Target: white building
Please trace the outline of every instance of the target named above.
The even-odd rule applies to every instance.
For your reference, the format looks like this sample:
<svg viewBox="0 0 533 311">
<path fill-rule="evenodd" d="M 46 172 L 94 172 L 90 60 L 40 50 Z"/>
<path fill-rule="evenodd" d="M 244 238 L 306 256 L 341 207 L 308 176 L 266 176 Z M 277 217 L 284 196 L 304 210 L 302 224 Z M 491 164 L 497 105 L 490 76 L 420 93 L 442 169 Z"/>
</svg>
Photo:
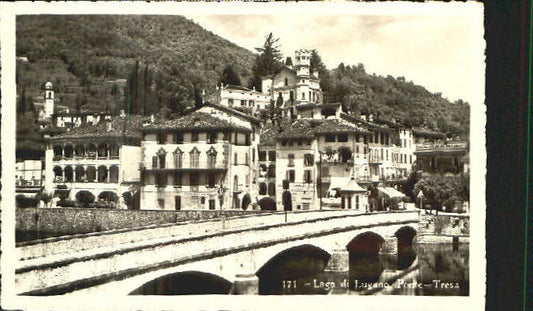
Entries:
<svg viewBox="0 0 533 311">
<path fill-rule="evenodd" d="M 140 132 L 141 120 L 140 116 L 121 116 L 111 120 L 93 125 L 86 125 L 74 128 L 65 133 L 46 138 L 47 146 L 45 153 L 45 190 L 66 199 L 76 201 L 81 205 L 83 203 L 82 196 L 93 196 L 93 201 L 105 201 L 111 206 L 122 208 L 135 208 L 130 199 L 138 189 L 140 181 L 140 175 L 139 171 L 141 156 L 140 142 L 141 138 Z"/>
<path fill-rule="evenodd" d="M 270 95 L 257 91 L 254 89 L 249 89 L 241 86 L 229 85 L 221 85 L 216 87 L 216 95 L 213 101 L 216 104 L 231 108 L 243 108 L 247 110 L 251 110 L 253 112 L 260 110 L 267 109 L 270 104 Z"/>
<path fill-rule="evenodd" d="M 185 116 L 169 120 L 156 121 L 143 127 L 142 158 L 142 180 L 141 209 L 187 210 L 246 209 L 257 200 L 257 146 L 259 138 L 259 120 L 233 109 L 213 104 L 205 104 L 204 106 Z"/>
<path fill-rule="evenodd" d="M 283 117 L 288 117 L 295 120 L 297 114 L 296 107 L 300 105 L 313 104 L 317 104 L 322 103 L 323 97 L 322 92 L 320 88 L 318 74 L 317 72 L 312 72 L 310 67 L 312 51 L 310 50 L 300 49 L 295 52 L 295 63 L 294 67 L 286 66 L 282 67 L 276 74 L 262 78 L 262 92 L 270 95 L 272 100 L 276 103 L 276 106 L 281 108 L 283 112 Z"/>
</svg>

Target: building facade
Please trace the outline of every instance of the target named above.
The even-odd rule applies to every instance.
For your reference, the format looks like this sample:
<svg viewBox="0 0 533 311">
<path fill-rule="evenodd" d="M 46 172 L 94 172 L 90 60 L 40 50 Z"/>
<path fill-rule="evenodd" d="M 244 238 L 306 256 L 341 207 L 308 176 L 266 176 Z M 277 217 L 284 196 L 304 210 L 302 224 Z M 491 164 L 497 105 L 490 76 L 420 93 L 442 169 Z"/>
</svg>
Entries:
<svg viewBox="0 0 533 311">
<path fill-rule="evenodd" d="M 137 192 L 140 181 L 139 169 L 141 152 L 140 145 L 141 138 L 139 129 L 141 124 L 140 116 L 122 116 L 93 125 L 80 126 L 58 135 L 46 138 L 47 146 L 45 153 L 45 190 L 69 201 L 75 201 L 79 205 L 95 204 L 101 201 L 111 206 L 121 208 L 132 207 L 127 200 Z"/>
<path fill-rule="evenodd" d="M 208 104 L 185 116 L 167 121 L 156 121 L 143 127 L 142 158 L 141 170 L 142 176 L 141 209 L 187 210 L 244 209 L 250 208 L 250 204 L 257 201 L 256 185 L 257 181 L 257 148 L 259 140 L 259 121 L 238 111 L 218 105 Z"/>
</svg>

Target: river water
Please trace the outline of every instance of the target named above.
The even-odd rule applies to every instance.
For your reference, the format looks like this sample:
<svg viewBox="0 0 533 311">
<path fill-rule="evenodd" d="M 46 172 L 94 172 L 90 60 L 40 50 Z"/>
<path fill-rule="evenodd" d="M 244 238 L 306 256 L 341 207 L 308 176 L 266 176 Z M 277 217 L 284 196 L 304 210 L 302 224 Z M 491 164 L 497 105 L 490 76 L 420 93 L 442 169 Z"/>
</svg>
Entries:
<svg viewBox="0 0 533 311">
<path fill-rule="evenodd" d="M 280 287 L 263 294 L 277 294 L 288 295 L 311 294 L 350 295 L 371 295 L 375 294 L 404 295 L 449 296 L 467 296 L 469 292 L 469 251 L 468 244 L 455 245 L 449 244 L 418 244 L 398 255 L 385 255 L 381 254 L 376 256 L 350 254 L 350 266 L 349 271 L 342 272 L 320 271 L 291 281 L 281 280 Z"/>
</svg>

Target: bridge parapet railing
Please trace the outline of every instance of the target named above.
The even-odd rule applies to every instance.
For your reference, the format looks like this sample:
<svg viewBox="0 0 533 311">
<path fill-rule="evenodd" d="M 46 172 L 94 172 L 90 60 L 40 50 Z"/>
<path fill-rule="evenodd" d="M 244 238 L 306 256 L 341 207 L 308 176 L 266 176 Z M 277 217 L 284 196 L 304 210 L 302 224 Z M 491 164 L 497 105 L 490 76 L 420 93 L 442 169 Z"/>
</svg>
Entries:
<svg viewBox="0 0 533 311">
<path fill-rule="evenodd" d="M 144 273 L 177 265 L 184 261 L 189 262 L 215 256 L 224 256 L 229 252 L 238 252 L 251 249 L 267 247 L 292 241 L 299 243 L 308 239 L 346 232 L 351 234 L 354 230 L 370 230 L 374 227 L 412 224 L 418 221 L 418 211 L 402 211 L 398 212 L 366 213 L 362 214 L 326 212 L 323 217 L 291 219 L 286 223 L 283 221 L 272 224 L 266 224 L 242 228 L 235 228 L 206 233 L 196 227 L 197 236 L 181 236 L 135 244 L 113 249 L 101 254 L 88 254 L 76 253 L 69 257 L 47 263 L 39 259 L 37 264 L 31 261 L 21 263 L 17 268 L 17 292 L 26 294 L 46 288 L 52 288 L 66 284 L 82 285 L 75 283 L 79 280 L 90 280 L 100 282 L 111 282 L 116 275 L 124 274 L 129 276 L 133 273 Z M 309 216 L 310 212 L 290 215 Z M 273 215 L 282 218 L 283 214 Z"/>
</svg>

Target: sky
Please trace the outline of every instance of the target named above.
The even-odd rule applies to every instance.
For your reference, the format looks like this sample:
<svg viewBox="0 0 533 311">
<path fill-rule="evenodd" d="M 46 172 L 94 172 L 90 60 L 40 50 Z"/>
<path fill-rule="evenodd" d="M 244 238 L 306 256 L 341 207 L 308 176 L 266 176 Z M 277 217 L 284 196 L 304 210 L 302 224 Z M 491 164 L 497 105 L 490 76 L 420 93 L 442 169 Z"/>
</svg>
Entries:
<svg viewBox="0 0 533 311">
<path fill-rule="evenodd" d="M 279 40 L 280 48 L 284 56 L 294 56 L 294 50 L 301 48 L 316 49 L 328 68 L 335 68 L 341 61 L 346 65 L 364 64 L 367 73 L 385 76 L 403 77 L 434 92 L 441 92 L 442 96 L 452 101 L 460 99 L 477 104 L 484 103 L 484 57 L 483 21 L 482 14 L 371 15 L 308 15 L 279 14 L 277 15 L 206 15 L 186 16 L 210 31 L 249 50 L 262 46 L 268 33 L 272 32 Z"/>
</svg>

